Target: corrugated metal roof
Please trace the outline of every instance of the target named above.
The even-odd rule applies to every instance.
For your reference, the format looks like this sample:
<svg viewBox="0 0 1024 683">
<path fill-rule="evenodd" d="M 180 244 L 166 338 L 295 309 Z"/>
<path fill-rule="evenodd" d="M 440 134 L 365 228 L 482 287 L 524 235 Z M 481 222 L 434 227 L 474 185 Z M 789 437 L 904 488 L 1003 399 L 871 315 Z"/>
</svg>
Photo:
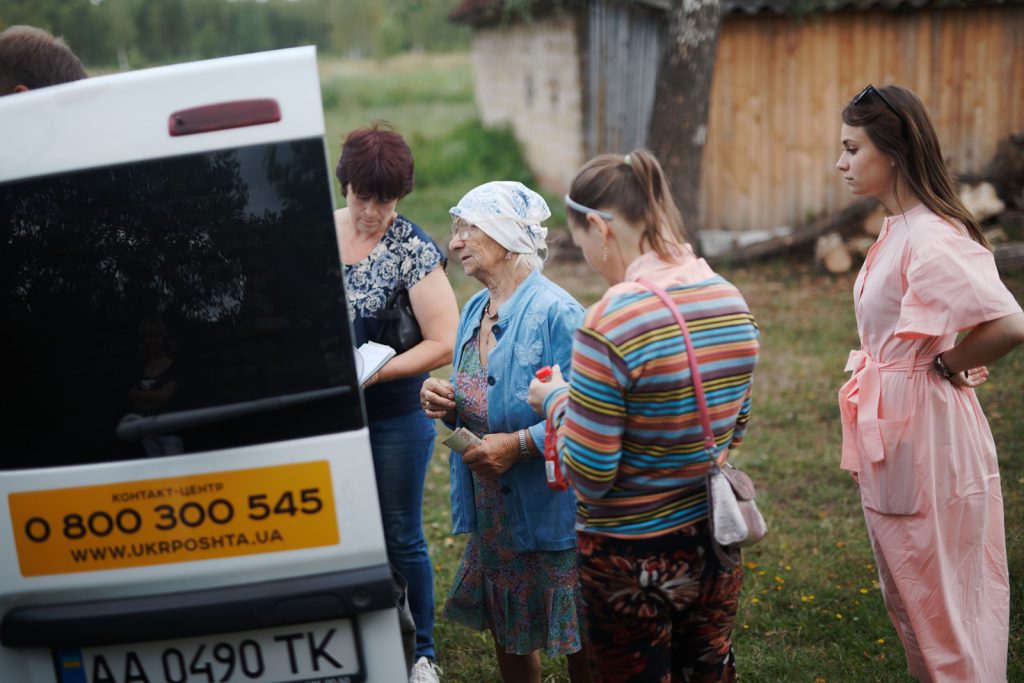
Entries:
<svg viewBox="0 0 1024 683">
<path fill-rule="evenodd" d="M 803 14 L 838 11 L 844 9 L 854 9 L 858 10 L 881 9 L 893 10 L 904 9 L 916 9 L 931 4 L 944 4 L 939 0 L 809 0 L 793 2 L 793 0 L 724 0 L 724 14 L 743 13 L 750 15 L 761 13 L 782 14 Z"/>
<path fill-rule="evenodd" d="M 489 14 L 500 14 L 501 6 L 501 0 L 464 0 L 448 12 L 448 18 L 451 22 L 474 24 L 479 23 L 479 20 Z"/>
<path fill-rule="evenodd" d="M 1023 0 L 723 0 L 723 14 L 744 13 L 750 15 L 761 13 L 798 15 L 837 11 L 849 9 L 864 11 L 874 9 L 880 9 L 892 11 L 918 9 L 925 6 L 944 7 L 959 7 L 1024 4 Z M 668 10 L 671 0 L 633 0 Z"/>
<path fill-rule="evenodd" d="M 929 5 L 939 7 L 961 7 L 1024 4 L 1024 0 L 723 0 L 723 13 L 727 15 L 743 13 L 748 15 L 765 14 L 791 14 L 796 15 L 838 11 L 847 9 L 864 11 L 874 9 L 880 9 L 892 11 L 918 9 Z M 464 0 L 449 12 L 448 18 L 454 22 L 474 25 L 500 22 L 507 18 L 503 0 Z M 560 8 L 565 9 L 586 4 L 585 0 L 535 0 L 530 2 L 528 11 L 538 16 Z M 631 0 L 637 3 L 665 10 L 670 8 L 672 0 Z"/>
</svg>

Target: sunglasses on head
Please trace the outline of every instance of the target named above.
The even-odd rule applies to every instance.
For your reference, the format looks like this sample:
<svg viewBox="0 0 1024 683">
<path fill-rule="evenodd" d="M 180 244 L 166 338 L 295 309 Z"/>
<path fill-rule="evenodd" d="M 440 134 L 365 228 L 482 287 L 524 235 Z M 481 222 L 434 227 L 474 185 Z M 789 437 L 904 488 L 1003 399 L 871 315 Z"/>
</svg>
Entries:
<svg viewBox="0 0 1024 683">
<path fill-rule="evenodd" d="M 879 89 L 875 88 L 872 84 L 868 84 L 858 95 L 853 98 L 852 104 L 858 105 L 862 99 L 871 94 L 876 95 L 890 111 L 895 114 L 902 124 L 904 123 L 903 117 L 893 104 Z"/>
</svg>

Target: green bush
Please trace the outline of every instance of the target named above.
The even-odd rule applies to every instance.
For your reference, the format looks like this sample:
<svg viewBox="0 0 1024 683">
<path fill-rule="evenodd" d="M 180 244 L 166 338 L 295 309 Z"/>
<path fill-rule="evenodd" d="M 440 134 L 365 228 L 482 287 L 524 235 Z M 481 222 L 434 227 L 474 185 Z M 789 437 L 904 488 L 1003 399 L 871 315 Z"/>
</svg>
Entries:
<svg viewBox="0 0 1024 683">
<path fill-rule="evenodd" d="M 447 185 L 465 181 L 470 186 L 497 179 L 518 181 L 532 187 L 536 180 L 523 158 L 519 144 L 511 130 L 506 127 L 498 128 L 485 128 L 478 119 L 473 119 L 460 125 L 440 139 L 429 140 L 418 134 L 410 141 L 416 156 L 417 185 L 424 189 L 436 185 Z"/>
</svg>

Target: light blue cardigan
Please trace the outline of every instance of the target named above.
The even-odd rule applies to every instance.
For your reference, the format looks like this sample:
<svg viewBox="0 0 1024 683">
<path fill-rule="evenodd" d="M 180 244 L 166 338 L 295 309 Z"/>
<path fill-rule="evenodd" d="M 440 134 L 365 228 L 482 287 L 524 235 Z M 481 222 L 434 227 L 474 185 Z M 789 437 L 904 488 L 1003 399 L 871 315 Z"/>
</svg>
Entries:
<svg viewBox="0 0 1024 683">
<path fill-rule="evenodd" d="M 498 343 L 488 355 L 488 407 L 489 433 L 512 433 L 527 427 L 539 450 L 543 451 L 545 423 L 527 404 L 528 386 L 536 370 L 546 365 L 558 364 L 568 378 L 574 331 L 582 324 L 584 309 L 570 294 L 535 270 L 498 311 L 499 317 L 493 328 Z M 575 496 L 572 490 L 556 492 L 547 488 L 543 457 L 537 456 L 525 463 L 517 463 L 499 477 L 516 551 L 557 551 L 575 547 Z M 477 531 L 473 477 L 458 452 L 451 451 L 450 458 L 452 528 L 455 534 Z M 478 329 L 489 294 L 486 288 L 474 295 L 466 304 L 460 318 L 452 368 L 459 368 L 463 348 Z M 448 427 L 456 428 L 462 424 L 460 419 Z"/>
</svg>

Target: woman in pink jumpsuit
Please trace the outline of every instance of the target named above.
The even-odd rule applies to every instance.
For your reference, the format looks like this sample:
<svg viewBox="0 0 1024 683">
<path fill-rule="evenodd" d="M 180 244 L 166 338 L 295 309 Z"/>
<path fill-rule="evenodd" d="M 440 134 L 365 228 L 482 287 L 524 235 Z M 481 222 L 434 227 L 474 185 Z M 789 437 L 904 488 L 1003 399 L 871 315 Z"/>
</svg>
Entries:
<svg viewBox="0 0 1024 683">
<path fill-rule="evenodd" d="M 992 255 L 977 223 L 959 200 L 924 105 L 913 92 L 897 86 L 867 87 L 843 110 L 842 152 L 836 166 L 854 195 L 876 196 L 890 213 L 854 285 L 854 302 L 861 348 L 851 352 L 846 370 L 854 374 L 839 392 L 843 431 L 842 465 L 859 483 L 864 514 L 877 565 L 885 604 L 905 650 L 910 674 L 922 681 L 996 683 L 1006 680 L 1009 615 L 1009 583 L 1004 536 L 1003 507 L 994 441 L 973 389 L 989 377 L 985 367 L 1024 341 L 1024 313 L 999 278 Z M 958 332 L 969 331 L 958 344 Z"/>
</svg>

